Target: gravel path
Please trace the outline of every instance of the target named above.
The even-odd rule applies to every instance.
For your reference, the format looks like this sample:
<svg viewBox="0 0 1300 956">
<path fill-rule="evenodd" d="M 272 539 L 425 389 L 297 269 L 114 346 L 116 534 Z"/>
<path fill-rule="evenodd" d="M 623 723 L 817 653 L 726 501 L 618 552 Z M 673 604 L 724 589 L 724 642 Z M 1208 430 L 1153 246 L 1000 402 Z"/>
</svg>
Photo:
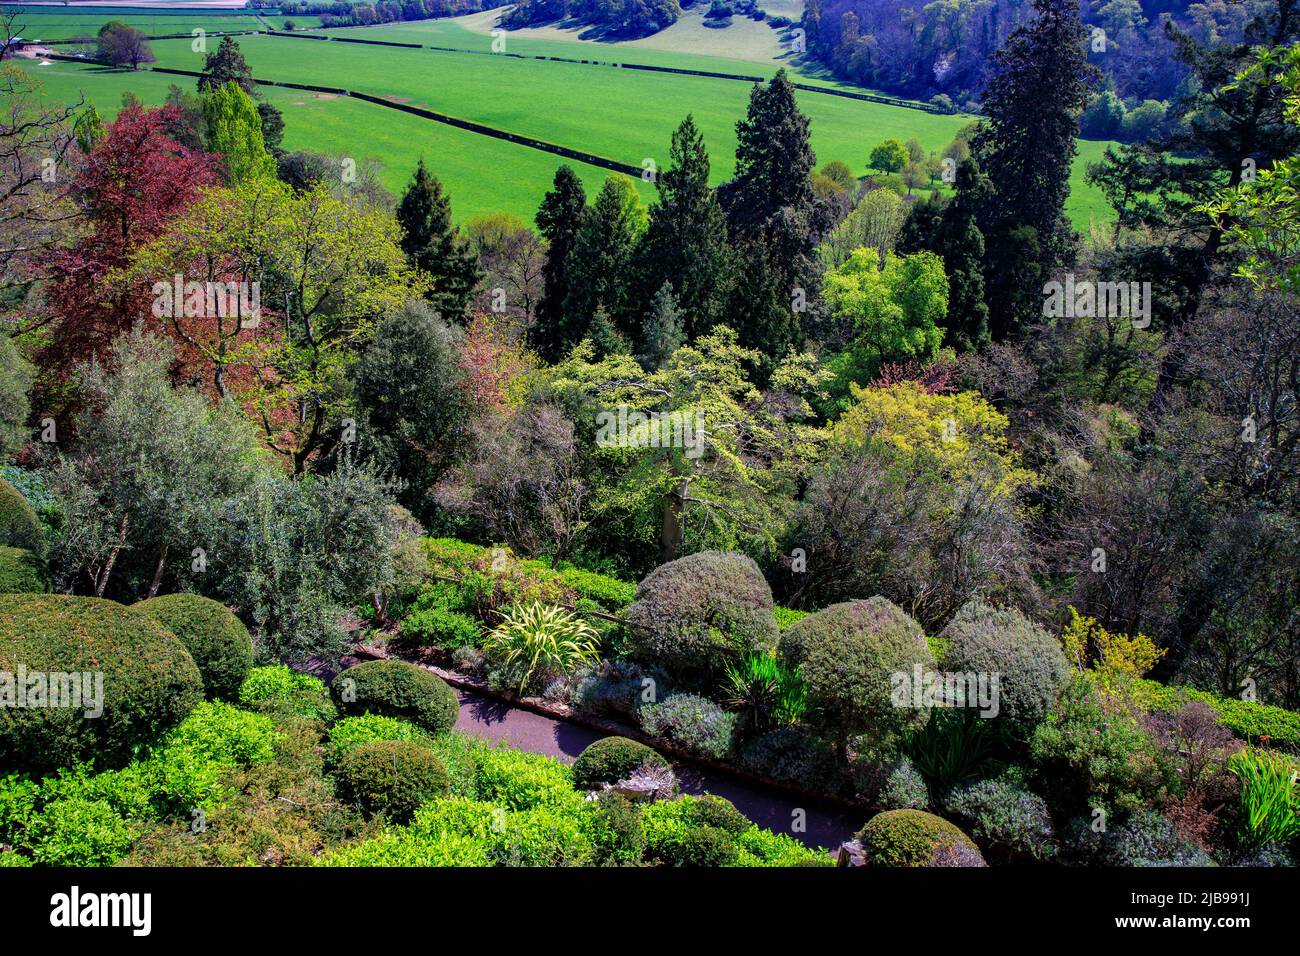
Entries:
<svg viewBox="0 0 1300 956">
<path fill-rule="evenodd" d="M 836 807 L 818 806 L 789 795 L 764 789 L 726 774 L 689 765 L 675 765 L 683 791 L 694 794 L 708 792 L 728 799 L 745 815 L 764 828 L 791 835 L 808 845 L 832 848 L 851 838 L 865 821 L 864 816 Z M 503 740 L 520 749 L 543 754 L 571 763 L 586 746 L 605 735 L 587 728 L 548 717 L 458 688 L 461 706 L 457 729 L 493 741 Z M 804 832 L 790 832 L 798 809 L 806 811 Z"/>
</svg>

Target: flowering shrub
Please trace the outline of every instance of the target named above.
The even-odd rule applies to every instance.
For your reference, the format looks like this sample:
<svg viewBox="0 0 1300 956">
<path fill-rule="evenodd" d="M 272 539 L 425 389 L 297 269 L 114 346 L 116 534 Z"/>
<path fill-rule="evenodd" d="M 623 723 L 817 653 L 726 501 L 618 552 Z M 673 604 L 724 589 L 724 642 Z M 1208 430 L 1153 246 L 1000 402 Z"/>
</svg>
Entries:
<svg viewBox="0 0 1300 956">
<path fill-rule="evenodd" d="M 641 724 L 646 733 L 656 737 L 663 737 L 691 751 L 714 758 L 722 758 L 730 751 L 735 728 L 736 717 L 708 699 L 690 694 L 675 694 L 660 703 L 646 705 L 640 712 Z"/>
</svg>

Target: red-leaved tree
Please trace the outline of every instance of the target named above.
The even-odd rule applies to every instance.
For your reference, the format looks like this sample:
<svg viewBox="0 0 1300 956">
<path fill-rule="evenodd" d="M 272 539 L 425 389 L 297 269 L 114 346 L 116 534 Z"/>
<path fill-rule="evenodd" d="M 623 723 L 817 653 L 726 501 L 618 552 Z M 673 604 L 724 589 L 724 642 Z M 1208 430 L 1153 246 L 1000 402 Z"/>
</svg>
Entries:
<svg viewBox="0 0 1300 956">
<path fill-rule="evenodd" d="M 39 356 L 46 400 L 63 383 L 78 363 L 103 355 L 109 343 L 138 320 L 150 320 L 152 301 L 149 288 L 119 279 L 114 272 L 125 268 L 135 250 L 161 233 L 170 220 L 194 202 L 203 188 L 218 183 L 214 156 L 186 148 L 167 135 L 166 128 L 178 121 L 176 105 L 150 109 L 128 104 L 80 162 L 69 184 L 69 194 L 79 210 L 85 232 L 69 247 L 55 252 L 52 258 L 52 279 L 45 296 L 47 343 Z"/>
</svg>

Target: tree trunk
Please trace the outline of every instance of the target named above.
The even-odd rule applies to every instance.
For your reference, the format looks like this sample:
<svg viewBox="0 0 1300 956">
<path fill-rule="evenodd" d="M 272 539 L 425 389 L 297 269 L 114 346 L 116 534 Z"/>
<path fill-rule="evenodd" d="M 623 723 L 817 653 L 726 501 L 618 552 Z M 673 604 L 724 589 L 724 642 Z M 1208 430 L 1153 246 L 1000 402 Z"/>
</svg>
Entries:
<svg viewBox="0 0 1300 956">
<path fill-rule="evenodd" d="M 168 554 L 169 548 L 168 544 L 164 543 L 161 548 L 151 582 L 147 594 L 147 600 L 155 597 L 160 586 L 164 571 L 166 559 Z"/>
<path fill-rule="evenodd" d="M 675 489 L 664 496 L 662 512 L 661 537 L 661 564 L 673 560 L 680 555 L 684 542 L 684 507 L 689 488 L 689 479 L 681 479 Z"/>
<path fill-rule="evenodd" d="M 124 515 L 121 524 L 118 543 L 113 547 L 96 584 L 96 597 L 102 597 L 111 572 L 121 548 L 125 545 L 128 526 L 129 516 Z"/>
</svg>

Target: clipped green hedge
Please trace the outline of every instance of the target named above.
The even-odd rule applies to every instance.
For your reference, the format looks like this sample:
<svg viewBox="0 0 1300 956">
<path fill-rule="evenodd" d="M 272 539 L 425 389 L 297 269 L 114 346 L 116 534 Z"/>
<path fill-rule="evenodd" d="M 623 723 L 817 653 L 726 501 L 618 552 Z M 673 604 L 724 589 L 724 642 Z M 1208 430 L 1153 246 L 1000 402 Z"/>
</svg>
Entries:
<svg viewBox="0 0 1300 956">
<path fill-rule="evenodd" d="M 480 646 L 482 638 L 482 627 L 476 619 L 460 612 L 436 605 L 418 606 L 402 619 L 399 628 L 402 637 L 422 645 L 434 645 L 450 649 Z"/>
<path fill-rule="evenodd" d="M 1183 686 L 1173 686 L 1143 679 L 1135 682 L 1136 697 L 1151 710 L 1166 712 L 1177 711 L 1191 701 L 1203 702 L 1215 712 L 1220 722 L 1240 737 L 1253 743 L 1262 742 L 1270 746 L 1300 751 L 1300 713 L 1274 706 L 1232 698 L 1221 697 L 1208 692 Z"/>
<path fill-rule="evenodd" d="M 45 554 L 44 536 L 35 511 L 23 495 L 8 481 L 0 479 L 0 545 L 27 550 L 40 557 Z"/>
<path fill-rule="evenodd" d="M 328 722 L 336 716 L 336 710 L 323 681 L 310 675 L 297 673 L 284 664 L 253 668 L 241 686 L 238 695 L 239 703 L 248 709 L 263 713 L 292 716 Z"/>
<path fill-rule="evenodd" d="M 865 851 L 871 865 L 889 867 L 923 867 L 936 865 L 936 856 L 942 851 L 956 850 L 979 857 L 977 848 L 973 841 L 955 825 L 941 817 L 919 810 L 903 809 L 882 812 L 871 818 L 857 836 Z"/>
<path fill-rule="evenodd" d="M 208 698 L 231 700 L 235 698 L 252 668 L 253 652 L 251 637 L 246 627 L 228 608 L 214 600 L 195 594 L 178 593 L 157 597 L 138 603 L 135 608 L 157 620 L 177 637 L 191 653 L 203 679 L 205 693 Z"/>
<path fill-rule="evenodd" d="M 611 736 L 595 741 L 582 751 L 572 766 L 575 787 L 588 791 L 597 789 L 603 784 L 612 784 L 626 778 L 636 771 L 645 767 L 669 767 L 669 762 L 655 750 L 641 743 L 622 736 Z"/>
<path fill-rule="evenodd" d="M 14 766 L 32 772 L 66 766 L 78 760 L 94 759 L 97 767 L 108 768 L 126 763 L 141 746 L 152 743 L 184 718 L 202 699 L 202 677 L 186 647 L 151 616 L 107 600 L 63 595 L 0 595 L 0 672 L 16 674 L 21 666 L 29 672 L 87 672 L 103 674 L 103 714 L 88 720 L 82 707 L 6 707 L 0 710 L 0 771 Z"/>
<path fill-rule="evenodd" d="M 47 571 L 42 561 L 32 552 L 25 549 L 6 546 L 0 546 L 0 594 L 20 594 L 43 593 L 50 591 Z"/>
<path fill-rule="evenodd" d="M 596 602 L 608 611 L 615 612 L 625 609 L 635 601 L 636 584 L 601 574 L 574 568 L 566 568 L 559 572 L 560 579 L 568 586 L 584 597 Z"/>
<path fill-rule="evenodd" d="M 377 660 L 356 665 L 344 671 L 336 677 L 331 687 L 333 698 L 341 713 L 351 716 L 373 713 L 410 721 L 433 734 L 445 733 L 455 725 L 459 712 L 459 701 L 453 690 L 439 677 L 413 664 L 397 660 Z"/>
<path fill-rule="evenodd" d="M 450 785 L 449 775 L 436 756 L 426 747 L 412 741 L 380 740 L 362 744 L 347 752 L 340 762 L 338 776 L 343 796 L 370 816 L 382 815 L 392 822 L 405 824 L 423 803 L 446 794 Z"/>
</svg>

